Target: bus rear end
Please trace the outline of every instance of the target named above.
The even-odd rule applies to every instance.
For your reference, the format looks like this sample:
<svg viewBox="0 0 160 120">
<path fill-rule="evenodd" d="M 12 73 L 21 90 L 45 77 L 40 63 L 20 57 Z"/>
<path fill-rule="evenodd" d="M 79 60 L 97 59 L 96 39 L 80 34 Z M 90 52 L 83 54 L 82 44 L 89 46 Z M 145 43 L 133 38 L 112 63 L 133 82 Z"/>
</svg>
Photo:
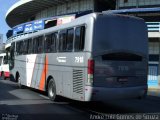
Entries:
<svg viewBox="0 0 160 120">
<path fill-rule="evenodd" d="M 115 15 L 100 15 L 95 19 L 92 47 L 92 54 L 88 61 L 88 74 L 86 90 L 85 96 L 86 100 L 91 99 L 101 101 L 117 99 L 123 99 L 143 97 L 147 94 L 147 74 L 148 52 L 148 42 L 147 29 L 145 24 L 143 20 L 137 18 L 125 16 Z"/>
</svg>

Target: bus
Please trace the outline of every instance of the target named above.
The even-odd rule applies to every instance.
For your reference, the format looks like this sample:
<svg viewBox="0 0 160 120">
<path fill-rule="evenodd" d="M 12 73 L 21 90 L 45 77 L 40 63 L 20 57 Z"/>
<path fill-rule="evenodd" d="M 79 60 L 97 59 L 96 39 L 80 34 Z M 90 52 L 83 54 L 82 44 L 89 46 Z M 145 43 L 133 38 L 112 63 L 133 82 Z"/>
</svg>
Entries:
<svg viewBox="0 0 160 120">
<path fill-rule="evenodd" d="M 9 69 L 8 59 L 7 61 L 6 53 L 1 53 L 0 56 L 0 76 L 2 80 L 3 78 L 3 80 L 7 78 L 9 78 L 10 74 Z"/>
<path fill-rule="evenodd" d="M 11 79 L 17 81 L 20 87 L 25 86 L 47 92 L 49 97 L 53 101 L 57 99 L 57 96 L 61 96 L 75 100 L 82 101 L 103 101 L 117 99 L 123 99 L 143 97 L 147 94 L 147 75 L 148 53 L 148 40 L 147 27 L 143 19 L 134 17 L 114 14 L 92 13 L 87 15 L 77 18 L 70 23 L 59 25 L 17 38 L 11 42 L 11 60 L 10 65 Z"/>
</svg>

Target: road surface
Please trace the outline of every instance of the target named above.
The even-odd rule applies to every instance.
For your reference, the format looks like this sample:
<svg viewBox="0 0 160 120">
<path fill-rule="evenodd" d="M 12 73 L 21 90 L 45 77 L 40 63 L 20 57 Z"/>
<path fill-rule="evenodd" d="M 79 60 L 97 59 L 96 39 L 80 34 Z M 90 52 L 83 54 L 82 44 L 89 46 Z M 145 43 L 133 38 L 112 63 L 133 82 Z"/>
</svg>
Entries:
<svg viewBox="0 0 160 120">
<path fill-rule="evenodd" d="M 160 113 L 160 97 L 151 96 L 147 96 L 146 99 L 119 100 L 115 101 L 107 101 L 106 103 L 94 102 L 86 103 L 74 101 L 68 99 L 62 98 L 57 102 L 53 102 L 49 100 L 47 96 L 43 93 L 32 89 L 27 88 L 23 89 L 19 89 L 17 84 L 14 82 L 7 80 L 0 80 L 0 119 L 5 120 L 38 120 L 62 120 L 73 120 L 79 120 L 100 119 L 106 119 L 103 117 L 98 117 L 93 115 L 102 115 L 133 114 L 135 115 L 141 113 L 141 115 L 144 114 L 149 113 L 158 115 L 158 119 L 160 119 L 160 115 L 157 113 Z M 117 118 L 113 117 L 109 119 L 119 119 L 121 118 Z"/>
</svg>

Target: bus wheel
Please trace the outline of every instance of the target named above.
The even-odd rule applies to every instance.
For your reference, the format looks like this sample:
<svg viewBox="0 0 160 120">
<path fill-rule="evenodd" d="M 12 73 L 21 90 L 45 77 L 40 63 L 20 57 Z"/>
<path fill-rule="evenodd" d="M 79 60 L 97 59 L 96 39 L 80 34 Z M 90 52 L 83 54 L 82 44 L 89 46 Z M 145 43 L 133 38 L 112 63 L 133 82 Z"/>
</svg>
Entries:
<svg viewBox="0 0 160 120">
<path fill-rule="evenodd" d="M 6 79 L 3 71 L 1 74 L 1 76 L 2 74 L 1 79 L 4 80 Z"/>
<path fill-rule="evenodd" d="M 56 87 L 55 83 L 53 79 L 51 79 L 48 84 L 48 89 L 47 93 L 48 91 L 48 97 L 51 99 L 49 100 L 56 101 Z"/>
<path fill-rule="evenodd" d="M 21 83 L 20 75 L 18 75 L 17 79 L 18 83 L 18 87 L 21 89 L 25 88 L 24 87 Z"/>
</svg>

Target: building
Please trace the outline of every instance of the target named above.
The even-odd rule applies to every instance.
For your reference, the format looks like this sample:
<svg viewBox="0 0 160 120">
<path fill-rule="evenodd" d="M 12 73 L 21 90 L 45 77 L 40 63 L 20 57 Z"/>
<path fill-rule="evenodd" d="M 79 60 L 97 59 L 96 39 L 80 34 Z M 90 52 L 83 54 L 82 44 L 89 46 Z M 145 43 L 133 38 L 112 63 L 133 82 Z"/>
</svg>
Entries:
<svg viewBox="0 0 160 120">
<path fill-rule="evenodd" d="M 0 45 L 3 44 L 3 34 L 0 34 Z"/>
<path fill-rule="evenodd" d="M 149 47 L 149 64 L 148 79 L 149 87 L 160 87 L 160 18 L 160 0 L 117 0 L 116 3 L 116 9 L 118 10 L 115 10 L 116 13 L 133 15 L 136 16 L 143 18 L 146 22 L 148 27 Z"/>
<path fill-rule="evenodd" d="M 28 33 L 35 32 L 55 25 L 55 21 L 54 20 L 60 18 L 58 17 L 55 18 L 55 16 L 62 16 L 66 15 L 71 16 L 64 22 L 68 21 L 66 22 L 71 21 L 72 17 L 84 15 L 93 12 L 99 12 L 107 10 L 115 9 L 116 4 L 116 0 L 19 0 L 19 1 L 10 7 L 6 14 L 6 22 L 12 29 L 7 32 L 6 35 L 8 39 L 6 42 L 5 47 L 6 51 L 9 51 L 11 44 L 11 40 L 15 38 L 16 37 L 20 37 L 19 35 L 23 33 L 27 34 Z"/>
<path fill-rule="evenodd" d="M 5 51 L 3 41 L 3 34 L 0 34 L 0 53 L 3 53 Z"/>
<path fill-rule="evenodd" d="M 12 29 L 8 31 L 6 35 L 8 39 L 9 38 L 15 36 L 18 34 L 26 32 L 25 33 L 33 32 L 50 27 L 55 25 L 55 21 L 54 20 L 58 18 L 53 18 L 56 16 L 73 15 L 77 17 L 78 16 L 84 15 L 93 12 L 99 12 L 107 10 L 115 9 L 116 1 L 116 0 L 69 0 L 24 0 L 20 0 L 12 6 L 10 8 L 7 12 L 6 15 L 6 22 Z M 71 17 L 70 17 L 64 22 L 71 20 L 73 16 Z M 10 43 L 9 39 L 8 41 L 7 39 L 6 43 Z M 33 28 L 36 27 L 35 29 Z"/>
<path fill-rule="evenodd" d="M 20 0 L 11 7 L 6 14 L 6 20 L 7 24 L 11 27 L 27 22 L 39 19 L 61 15 L 73 13 L 84 12 L 84 11 L 97 12 L 109 9 L 115 9 L 115 0 L 75 0 Z"/>
</svg>

